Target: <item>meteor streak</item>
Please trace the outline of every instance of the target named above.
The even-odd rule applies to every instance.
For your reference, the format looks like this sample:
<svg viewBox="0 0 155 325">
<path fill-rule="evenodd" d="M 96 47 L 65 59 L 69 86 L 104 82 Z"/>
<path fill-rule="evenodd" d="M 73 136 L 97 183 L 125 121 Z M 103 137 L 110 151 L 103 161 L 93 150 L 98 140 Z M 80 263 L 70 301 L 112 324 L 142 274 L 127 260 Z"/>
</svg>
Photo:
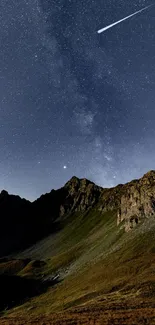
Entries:
<svg viewBox="0 0 155 325">
<path fill-rule="evenodd" d="M 97 31 L 99 32 L 96 33 L 100 33 L 99 34 L 107 30 L 120 23 L 139 13 L 140 13 L 145 10 L 154 5 L 152 4 L 148 6 L 138 11 L 137 11 L 134 13 L 116 22 L 111 24 L 112 25 L 109 25 Z"/>
</svg>

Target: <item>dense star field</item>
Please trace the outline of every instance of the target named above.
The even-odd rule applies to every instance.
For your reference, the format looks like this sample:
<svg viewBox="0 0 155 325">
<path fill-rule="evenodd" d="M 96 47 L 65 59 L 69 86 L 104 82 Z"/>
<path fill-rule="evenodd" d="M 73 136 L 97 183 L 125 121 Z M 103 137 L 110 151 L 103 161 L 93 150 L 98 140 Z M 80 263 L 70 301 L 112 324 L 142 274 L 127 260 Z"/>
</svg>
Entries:
<svg viewBox="0 0 155 325">
<path fill-rule="evenodd" d="M 152 4 L 152 1 L 92 0 L 79 1 L 75 0 L 16 0 L 12 1 L 1 0 L 0 9 L 0 40 L 1 44 L 0 53 L 0 172 L 1 176 L 0 189 L 4 188 L 10 192 L 18 194 L 32 200 L 42 193 L 61 186 L 73 175 L 80 177 L 86 177 L 104 187 L 108 187 L 140 177 L 147 171 L 154 168 L 155 156 L 154 146 L 155 130 L 154 126 L 155 114 L 155 41 L 154 20 L 155 10 L 154 6 L 119 24 L 103 33 L 97 34 L 98 30 L 143 8 Z"/>
</svg>

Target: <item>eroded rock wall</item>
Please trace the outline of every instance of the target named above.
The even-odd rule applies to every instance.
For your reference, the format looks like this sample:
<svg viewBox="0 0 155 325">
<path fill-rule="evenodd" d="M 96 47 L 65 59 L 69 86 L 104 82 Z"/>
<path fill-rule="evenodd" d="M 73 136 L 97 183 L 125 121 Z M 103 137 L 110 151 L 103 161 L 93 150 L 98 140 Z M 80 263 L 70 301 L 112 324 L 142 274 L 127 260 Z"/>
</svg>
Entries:
<svg viewBox="0 0 155 325">
<path fill-rule="evenodd" d="M 117 225 L 119 225 L 124 219 L 125 229 L 126 231 L 130 231 L 133 228 L 139 223 L 146 218 L 148 218 L 153 215 L 155 216 L 155 171 L 151 171 L 143 176 L 140 180 L 134 181 L 130 183 L 124 185 L 124 192 L 121 197 L 120 206 L 118 210 L 117 219 Z"/>
</svg>

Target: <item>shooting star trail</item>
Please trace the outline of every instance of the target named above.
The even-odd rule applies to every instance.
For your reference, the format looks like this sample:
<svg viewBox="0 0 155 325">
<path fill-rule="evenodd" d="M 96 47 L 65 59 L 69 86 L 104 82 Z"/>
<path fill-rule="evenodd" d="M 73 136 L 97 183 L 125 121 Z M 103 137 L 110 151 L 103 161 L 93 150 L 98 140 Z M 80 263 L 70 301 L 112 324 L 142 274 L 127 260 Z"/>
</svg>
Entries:
<svg viewBox="0 0 155 325">
<path fill-rule="evenodd" d="M 148 6 L 138 11 L 137 11 L 134 13 L 116 22 L 111 24 L 112 25 L 109 25 L 97 31 L 98 34 L 99 32 L 99 34 L 107 30 L 120 23 L 132 17 L 133 16 L 138 14 L 139 13 L 140 13 L 145 10 L 154 5 L 155 4 L 152 4 Z"/>
</svg>

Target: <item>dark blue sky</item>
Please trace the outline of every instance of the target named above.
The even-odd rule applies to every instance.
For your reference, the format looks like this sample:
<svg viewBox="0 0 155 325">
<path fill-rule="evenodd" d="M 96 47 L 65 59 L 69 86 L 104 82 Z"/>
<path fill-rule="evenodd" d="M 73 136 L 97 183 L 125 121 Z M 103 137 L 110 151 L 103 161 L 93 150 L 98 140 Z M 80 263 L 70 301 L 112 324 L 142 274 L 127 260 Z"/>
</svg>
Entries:
<svg viewBox="0 0 155 325">
<path fill-rule="evenodd" d="M 97 30 L 122 18 L 152 3 L 151 1 L 93 0 L 78 1 L 74 0 L 13 0 L 2 0 L 0 6 L 0 167 L 0 188 L 33 200 L 43 193 L 62 186 L 73 175 L 80 177 L 86 177 L 104 187 L 112 186 L 141 176 L 150 169 L 155 169 L 155 151 L 154 147 L 155 131 L 154 123 L 155 119 L 155 38 L 154 23 L 155 7 L 150 8 L 105 32 L 98 35 Z"/>
</svg>

